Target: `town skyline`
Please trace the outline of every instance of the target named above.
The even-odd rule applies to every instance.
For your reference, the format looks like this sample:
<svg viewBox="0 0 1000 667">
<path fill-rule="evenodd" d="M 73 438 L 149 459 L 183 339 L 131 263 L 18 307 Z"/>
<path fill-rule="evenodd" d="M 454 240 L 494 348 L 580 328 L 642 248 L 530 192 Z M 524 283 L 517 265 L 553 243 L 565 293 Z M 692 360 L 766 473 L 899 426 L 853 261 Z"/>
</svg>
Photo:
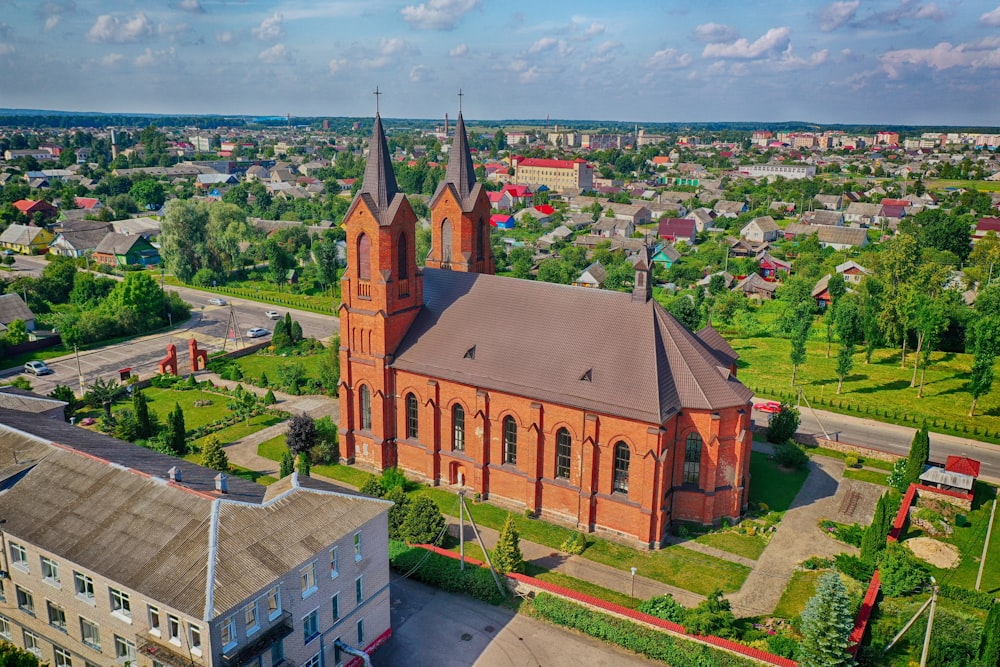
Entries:
<svg viewBox="0 0 1000 667">
<path fill-rule="evenodd" d="M 844 1 L 804 6 L 784 0 L 756 3 L 644 3 L 552 2 L 537 6 L 517 1 L 500 6 L 476 0 L 285 2 L 182 0 L 151 8 L 129 0 L 102 2 L 53 0 L 29 10 L 18 0 L 0 1 L 0 67 L 6 81 L 5 106 L 13 108 L 141 114 L 296 116 L 372 116 L 376 84 L 383 93 L 380 112 L 390 118 L 437 118 L 458 113 L 457 89 L 464 89 L 464 115 L 477 118 L 579 118 L 632 122 L 810 122 L 824 124 L 988 126 L 997 124 L 989 94 L 1000 80 L 1000 6 L 906 0 Z"/>
</svg>

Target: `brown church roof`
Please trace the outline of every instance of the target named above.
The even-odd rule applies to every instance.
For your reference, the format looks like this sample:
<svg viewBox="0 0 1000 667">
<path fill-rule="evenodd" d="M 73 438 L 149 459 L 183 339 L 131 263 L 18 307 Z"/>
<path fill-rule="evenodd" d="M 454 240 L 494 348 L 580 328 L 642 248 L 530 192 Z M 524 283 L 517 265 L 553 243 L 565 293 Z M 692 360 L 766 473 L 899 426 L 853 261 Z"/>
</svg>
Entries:
<svg viewBox="0 0 1000 667">
<path fill-rule="evenodd" d="M 481 274 L 424 269 L 424 305 L 395 356 L 394 368 L 660 425 L 681 408 L 714 409 L 743 405 L 750 399 L 751 393 L 728 372 L 710 345 L 686 329 L 653 300 L 634 302 L 630 294 L 599 290 L 585 290 L 567 286 Z"/>
</svg>

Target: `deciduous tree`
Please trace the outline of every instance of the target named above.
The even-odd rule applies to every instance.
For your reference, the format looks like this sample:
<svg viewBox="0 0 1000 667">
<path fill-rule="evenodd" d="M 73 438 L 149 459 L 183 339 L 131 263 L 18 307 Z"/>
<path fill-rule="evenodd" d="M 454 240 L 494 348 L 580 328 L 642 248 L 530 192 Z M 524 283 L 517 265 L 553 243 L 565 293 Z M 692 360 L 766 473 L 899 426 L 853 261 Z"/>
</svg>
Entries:
<svg viewBox="0 0 1000 667">
<path fill-rule="evenodd" d="M 317 441 L 317 434 L 315 420 L 310 416 L 306 414 L 294 415 L 289 422 L 289 426 L 286 436 L 286 443 L 292 454 L 298 456 L 303 452 L 307 452 L 315 446 Z"/>
<path fill-rule="evenodd" d="M 408 543 L 435 543 L 442 535 L 445 524 L 445 520 L 437 506 L 431 498 L 422 495 L 416 497 L 409 505 L 399 531 L 400 537 Z"/>
</svg>

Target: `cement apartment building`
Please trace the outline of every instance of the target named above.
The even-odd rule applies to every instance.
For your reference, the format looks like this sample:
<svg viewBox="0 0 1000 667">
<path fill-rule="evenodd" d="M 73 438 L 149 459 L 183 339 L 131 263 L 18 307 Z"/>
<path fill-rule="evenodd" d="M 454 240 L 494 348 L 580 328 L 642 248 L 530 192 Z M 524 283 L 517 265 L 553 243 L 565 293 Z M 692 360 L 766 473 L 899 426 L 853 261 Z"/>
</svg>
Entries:
<svg viewBox="0 0 1000 667">
<path fill-rule="evenodd" d="M 307 477 L 288 476 L 266 487 L 30 412 L 0 408 L 0 541 L 3 547 L 0 578 L 0 638 L 28 650 L 53 667 L 106 667 L 119 664 L 140 667 L 328 667 L 355 662 L 348 649 L 374 650 L 390 636 L 387 502 L 344 492 Z"/>
</svg>

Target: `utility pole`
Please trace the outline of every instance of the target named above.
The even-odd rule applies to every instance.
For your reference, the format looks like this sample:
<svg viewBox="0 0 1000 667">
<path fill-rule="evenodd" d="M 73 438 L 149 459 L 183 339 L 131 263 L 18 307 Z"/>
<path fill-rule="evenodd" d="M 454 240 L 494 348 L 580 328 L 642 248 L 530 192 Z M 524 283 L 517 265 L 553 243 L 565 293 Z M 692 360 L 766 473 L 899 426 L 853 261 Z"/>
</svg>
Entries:
<svg viewBox="0 0 1000 667">
<path fill-rule="evenodd" d="M 975 590 L 980 592 L 981 586 L 981 582 L 985 565 L 987 553 L 991 538 L 991 534 L 997 506 L 997 498 L 995 497 L 994 499 L 986 534 L 985 541 L 976 582 Z"/>
<path fill-rule="evenodd" d="M 78 367 L 78 374 L 81 396 L 82 397 L 85 392 L 85 384 L 79 355 L 78 346 L 77 344 L 74 344 L 74 349 L 77 363 Z"/>
<path fill-rule="evenodd" d="M 920 663 L 920 667 L 926 667 L 927 658 L 928 656 L 932 629 L 935 615 L 938 587 L 935 579 L 931 576 L 932 594 L 930 608 Z"/>
<path fill-rule="evenodd" d="M 464 497 L 465 491 L 463 489 L 459 491 L 460 501 L 459 505 L 460 515 L 459 517 L 460 523 L 459 537 L 460 541 L 460 570 L 464 571 L 465 565 L 464 538 L 464 513 L 465 509 L 464 502 Z"/>
</svg>

